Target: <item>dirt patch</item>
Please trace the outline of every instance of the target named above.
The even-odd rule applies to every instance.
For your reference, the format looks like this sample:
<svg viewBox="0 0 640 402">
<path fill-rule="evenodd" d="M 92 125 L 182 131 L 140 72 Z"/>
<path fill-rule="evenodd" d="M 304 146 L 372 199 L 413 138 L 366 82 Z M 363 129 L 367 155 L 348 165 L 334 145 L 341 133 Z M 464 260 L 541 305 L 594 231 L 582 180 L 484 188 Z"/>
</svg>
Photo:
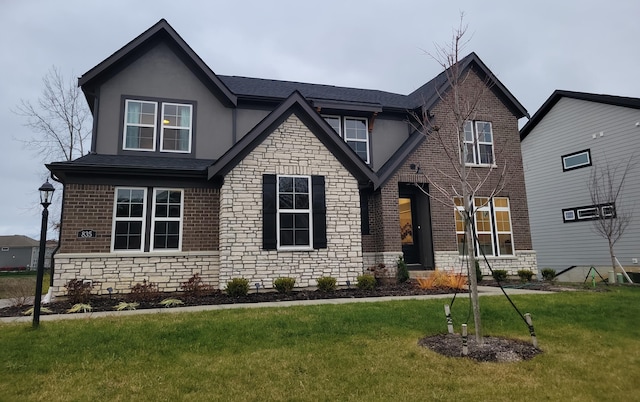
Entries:
<svg viewBox="0 0 640 402">
<path fill-rule="evenodd" d="M 543 352 L 531 344 L 521 340 L 495 337 L 483 337 L 483 345 L 479 345 L 474 336 L 469 336 L 467 342 L 469 351 L 466 357 L 481 362 L 516 362 L 530 359 Z M 450 357 L 465 357 L 462 353 L 462 346 L 463 342 L 461 334 L 439 334 L 427 337 L 418 340 L 419 345 L 430 349 L 437 353 Z"/>
</svg>

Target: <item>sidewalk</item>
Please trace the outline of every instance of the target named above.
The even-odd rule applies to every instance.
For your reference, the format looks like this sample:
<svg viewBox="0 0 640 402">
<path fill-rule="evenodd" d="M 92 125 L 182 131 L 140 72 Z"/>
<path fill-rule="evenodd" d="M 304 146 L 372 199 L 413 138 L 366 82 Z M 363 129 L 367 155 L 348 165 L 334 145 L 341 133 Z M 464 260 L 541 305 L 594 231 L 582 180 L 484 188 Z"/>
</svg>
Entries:
<svg viewBox="0 0 640 402">
<path fill-rule="evenodd" d="M 47 321 L 81 319 L 149 314 L 171 314 L 176 313 L 248 308 L 288 307 L 297 306 L 353 303 L 380 302 L 399 300 L 415 300 L 444 299 L 451 298 L 454 294 L 395 296 L 360 298 L 325 299 L 312 300 L 248 303 L 210 305 L 134 310 L 68 314 L 50 315 L 42 314 L 39 321 Z M 532 294 L 552 294 L 557 292 L 510 288 L 505 290 L 509 295 Z M 502 295 L 500 288 L 489 286 L 478 286 L 479 296 L 495 296 Z M 20 317 L 0 317 L 0 323 L 10 323 L 31 322 L 33 318 L 28 316 Z M 0 299 L 0 308 L 9 305 L 7 300 Z M 459 296 L 466 298 L 468 294 L 464 293 Z"/>
</svg>

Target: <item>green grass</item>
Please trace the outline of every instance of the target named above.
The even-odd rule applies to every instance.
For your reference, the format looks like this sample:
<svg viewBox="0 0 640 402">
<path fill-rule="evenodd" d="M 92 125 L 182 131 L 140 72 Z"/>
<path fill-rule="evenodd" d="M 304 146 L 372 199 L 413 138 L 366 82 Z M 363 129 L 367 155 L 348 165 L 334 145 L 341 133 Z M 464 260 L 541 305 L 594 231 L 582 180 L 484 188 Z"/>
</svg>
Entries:
<svg viewBox="0 0 640 402">
<path fill-rule="evenodd" d="M 19 272 L 4 272 L 0 273 L 0 299 L 13 297 L 16 293 L 20 294 L 26 292 L 31 296 L 35 295 L 36 281 L 37 274 L 36 271 L 21 271 Z M 45 272 L 43 279 L 43 294 L 46 294 L 49 288 L 50 278 L 49 272 Z"/>
<path fill-rule="evenodd" d="M 189 401 L 230 400 L 253 401 L 278 400 L 340 401 L 345 400 L 388 401 L 462 400 L 473 401 L 554 400 L 573 401 L 640 400 L 635 378 L 640 364 L 640 288 L 615 288 L 610 292 L 568 292 L 551 295 L 532 295 L 513 297 L 522 312 L 531 312 L 541 348 L 545 352 L 529 361 L 516 363 L 477 363 L 466 359 L 446 358 L 416 345 L 419 338 L 446 330 L 442 300 L 389 302 L 283 308 L 223 310 L 206 312 L 44 322 L 36 332 L 27 324 L 0 324 L 0 400 L 32 400 Z M 486 334 L 529 339 L 527 328 L 505 299 L 500 297 L 482 297 L 481 304 Z M 467 316 L 467 299 L 458 299 L 452 308 L 457 329 Z"/>
</svg>

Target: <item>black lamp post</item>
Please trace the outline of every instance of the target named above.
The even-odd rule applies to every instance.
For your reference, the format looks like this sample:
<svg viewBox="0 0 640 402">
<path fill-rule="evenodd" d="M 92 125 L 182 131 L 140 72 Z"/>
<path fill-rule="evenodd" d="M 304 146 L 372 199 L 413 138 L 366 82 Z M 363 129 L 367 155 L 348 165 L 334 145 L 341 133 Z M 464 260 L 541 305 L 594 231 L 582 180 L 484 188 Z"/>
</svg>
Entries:
<svg viewBox="0 0 640 402">
<path fill-rule="evenodd" d="M 51 203 L 52 197 L 55 190 L 53 186 L 49 183 L 48 180 L 39 188 L 41 204 L 43 208 L 42 216 L 41 229 L 37 270 L 36 292 L 34 301 L 33 320 L 32 328 L 37 328 L 39 325 L 40 312 L 41 308 L 42 286 L 44 271 L 44 264 L 46 245 L 46 236 L 48 224 L 48 208 Z"/>
</svg>

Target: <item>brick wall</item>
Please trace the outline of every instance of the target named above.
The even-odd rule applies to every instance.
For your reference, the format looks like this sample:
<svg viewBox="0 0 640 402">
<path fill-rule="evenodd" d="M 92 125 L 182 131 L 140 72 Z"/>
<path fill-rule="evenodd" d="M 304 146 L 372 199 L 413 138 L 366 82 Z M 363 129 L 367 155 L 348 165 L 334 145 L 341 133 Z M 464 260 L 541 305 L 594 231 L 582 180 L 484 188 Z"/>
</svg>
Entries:
<svg viewBox="0 0 640 402">
<path fill-rule="evenodd" d="M 273 279 L 286 276 L 295 278 L 297 287 L 315 286 L 317 277 L 331 275 L 342 285 L 348 280 L 355 283 L 355 278 L 363 272 L 362 241 L 360 219 L 360 203 L 357 181 L 294 114 L 289 118 L 228 173 L 221 189 L 220 208 L 220 288 L 224 287 L 229 280 L 236 277 L 244 277 L 252 284 L 256 282 L 267 288 L 272 288 Z M 321 175 L 325 177 L 326 215 L 328 248 L 309 251 L 288 251 L 262 250 L 262 174 Z"/>
</svg>

